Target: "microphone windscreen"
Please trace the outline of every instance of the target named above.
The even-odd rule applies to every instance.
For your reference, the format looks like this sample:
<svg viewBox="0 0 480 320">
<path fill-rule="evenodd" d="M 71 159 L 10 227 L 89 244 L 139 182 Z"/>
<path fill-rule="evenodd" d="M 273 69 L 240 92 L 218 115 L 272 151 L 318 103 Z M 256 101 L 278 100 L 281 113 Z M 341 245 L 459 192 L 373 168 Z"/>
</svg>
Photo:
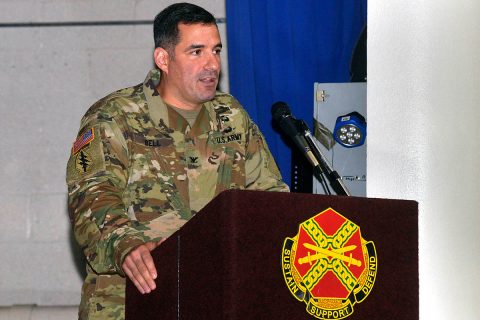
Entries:
<svg viewBox="0 0 480 320">
<path fill-rule="evenodd" d="M 290 109 L 286 103 L 281 101 L 277 101 L 279 102 L 276 102 L 272 105 L 271 110 L 272 116 L 275 121 L 277 121 L 281 118 L 285 116 L 291 115 L 291 113 Z"/>
</svg>

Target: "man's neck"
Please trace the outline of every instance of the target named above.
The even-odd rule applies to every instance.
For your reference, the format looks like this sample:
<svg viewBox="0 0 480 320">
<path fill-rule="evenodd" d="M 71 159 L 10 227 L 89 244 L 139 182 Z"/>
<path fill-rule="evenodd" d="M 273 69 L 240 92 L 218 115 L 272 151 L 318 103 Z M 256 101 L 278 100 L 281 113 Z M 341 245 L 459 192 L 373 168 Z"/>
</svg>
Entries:
<svg viewBox="0 0 480 320">
<path fill-rule="evenodd" d="M 178 98 L 173 94 L 169 93 L 171 92 L 164 83 L 165 83 L 163 78 L 162 80 L 159 84 L 156 89 L 162 98 L 162 100 L 166 103 L 171 106 L 173 106 L 179 109 L 194 111 L 195 110 L 199 110 L 202 106 L 202 104 L 192 104 L 191 102 L 183 101 L 184 100 Z"/>
<path fill-rule="evenodd" d="M 193 127 L 196 120 L 201 110 L 202 109 L 198 109 L 190 110 L 178 108 L 169 104 L 166 105 L 168 106 L 174 110 L 179 114 L 189 123 L 190 127 Z"/>
</svg>

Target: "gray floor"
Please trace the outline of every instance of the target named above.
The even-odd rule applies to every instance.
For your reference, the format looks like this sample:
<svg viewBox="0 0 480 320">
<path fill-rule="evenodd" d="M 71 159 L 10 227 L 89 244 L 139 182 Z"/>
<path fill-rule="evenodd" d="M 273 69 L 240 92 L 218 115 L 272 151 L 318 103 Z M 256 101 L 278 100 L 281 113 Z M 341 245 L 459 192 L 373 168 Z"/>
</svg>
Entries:
<svg viewBox="0 0 480 320">
<path fill-rule="evenodd" d="M 78 307 L 74 306 L 46 307 L 39 307 L 30 305 L 28 306 L 20 306 L 4 307 L 0 307 L 0 320 L 70 320 L 74 320 L 78 318 L 77 313 Z"/>
</svg>

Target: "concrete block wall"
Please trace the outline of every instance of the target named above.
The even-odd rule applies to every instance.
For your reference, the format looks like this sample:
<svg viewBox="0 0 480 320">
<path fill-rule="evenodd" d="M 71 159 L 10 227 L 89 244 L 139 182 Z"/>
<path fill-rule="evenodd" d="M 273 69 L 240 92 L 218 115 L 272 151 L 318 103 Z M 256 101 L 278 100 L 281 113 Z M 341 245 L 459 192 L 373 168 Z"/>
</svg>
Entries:
<svg viewBox="0 0 480 320">
<path fill-rule="evenodd" d="M 76 136 L 81 116 L 97 100 L 114 90 L 141 82 L 152 66 L 153 37 L 151 24 L 73 26 L 70 22 L 121 21 L 151 21 L 160 10 L 175 1 L 157 0 L 126 0 L 122 1 L 104 0 L 2 0 L 0 4 L 0 177 L 0 202 L 2 210 L 0 217 L 0 304 L 0 320 L 16 305 L 76 306 L 79 302 L 83 271 L 83 258 L 72 237 L 66 206 L 65 168 L 72 142 Z M 225 0 L 191 0 L 207 9 L 220 19 L 225 19 Z M 224 74 L 221 83 L 221 89 L 228 92 L 226 50 L 223 55 Z M 226 48 L 226 26 L 224 22 L 218 25 Z M 27 307 L 21 307 L 19 312 L 38 314 Z M 40 25 L 47 22 L 62 23 L 55 26 Z"/>
</svg>

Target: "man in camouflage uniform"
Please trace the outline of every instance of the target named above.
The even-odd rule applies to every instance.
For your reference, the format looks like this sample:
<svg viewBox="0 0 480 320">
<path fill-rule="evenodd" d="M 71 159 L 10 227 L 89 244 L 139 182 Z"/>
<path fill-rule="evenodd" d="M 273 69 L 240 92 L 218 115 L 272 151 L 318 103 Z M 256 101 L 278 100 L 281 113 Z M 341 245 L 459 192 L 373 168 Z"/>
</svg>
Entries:
<svg viewBox="0 0 480 320">
<path fill-rule="evenodd" d="M 240 104 L 230 95 L 216 91 L 220 69 L 221 41 L 214 17 L 202 8 L 188 4 L 177 4 L 167 8 L 155 17 L 154 28 L 155 46 L 154 59 L 158 69 L 152 70 L 142 84 L 115 92 L 100 100 L 90 108 L 82 120 L 79 135 L 73 146 L 67 167 L 68 203 L 75 236 L 87 258 L 87 276 L 83 286 L 79 317 L 83 319 L 124 319 L 125 277 L 128 276 L 143 294 L 155 289 L 156 270 L 150 252 L 177 230 L 221 191 L 233 188 L 278 191 L 288 191 L 288 186 L 284 183 L 261 134 Z"/>
</svg>

